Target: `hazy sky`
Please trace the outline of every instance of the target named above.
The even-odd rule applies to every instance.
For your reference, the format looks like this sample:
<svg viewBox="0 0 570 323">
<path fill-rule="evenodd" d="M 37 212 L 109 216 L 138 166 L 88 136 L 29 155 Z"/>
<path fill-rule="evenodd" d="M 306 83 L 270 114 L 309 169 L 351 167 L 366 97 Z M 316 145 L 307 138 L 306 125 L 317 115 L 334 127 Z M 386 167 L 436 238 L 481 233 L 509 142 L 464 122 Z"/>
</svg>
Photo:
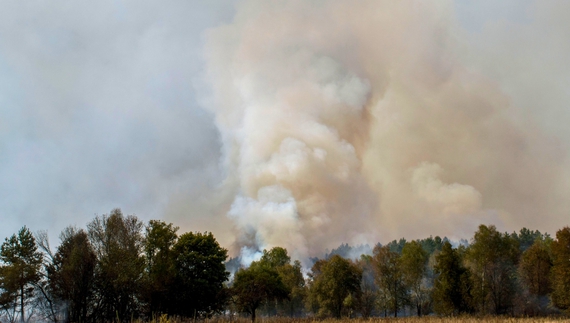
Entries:
<svg viewBox="0 0 570 323">
<path fill-rule="evenodd" d="M 154 218 L 176 223 L 184 231 L 212 231 L 226 248 L 236 240 L 245 245 L 270 246 L 283 240 L 298 239 L 305 249 L 299 257 L 327 244 L 307 237 L 316 220 L 361 224 L 368 222 L 385 229 L 367 232 L 349 242 L 384 241 L 404 235 L 413 238 L 438 234 L 467 238 L 475 225 L 485 221 L 510 231 L 526 226 L 551 231 L 569 224 L 567 194 L 570 103 L 570 21 L 570 5 L 564 1 L 443 1 L 432 8 L 410 5 L 394 6 L 381 1 L 352 6 L 350 0 L 289 1 L 279 5 L 262 5 L 257 1 L 38 1 L 3 1 L 0 21 L 0 238 L 9 236 L 25 224 L 33 230 L 48 230 L 53 240 L 66 225 L 84 226 L 88 221 L 117 207 L 146 221 Z M 263 114 L 251 106 L 287 104 L 266 91 L 294 93 L 299 77 L 288 67 L 298 64 L 318 73 L 302 77 L 303 84 L 319 84 L 325 77 L 334 79 L 333 95 L 342 107 L 364 107 L 362 113 L 339 126 L 334 116 L 324 124 L 340 137 L 330 147 L 306 133 L 275 138 L 280 143 L 274 150 L 262 150 L 256 138 L 272 138 L 272 128 L 263 128 Z M 346 174 L 353 174 L 351 182 L 336 181 L 335 192 L 359 192 L 359 196 L 342 201 L 360 208 L 324 207 L 335 195 L 317 186 L 319 211 L 315 211 L 315 198 L 272 173 L 274 183 L 251 173 L 251 164 L 264 151 L 269 162 L 261 166 L 273 172 L 306 148 L 318 158 L 334 155 L 348 163 Z M 264 226 L 280 226 L 278 222 L 263 222 L 268 203 L 274 212 L 284 212 L 284 237 Z M 365 122 L 366 144 L 343 133 Z M 315 45 L 293 37 L 304 29 L 315 34 Z M 309 47 L 307 58 L 283 53 L 290 48 Z M 385 124 L 399 110 L 402 127 L 395 130 Z M 358 19 L 372 6 L 388 15 Z M 371 45 L 377 40 L 391 46 L 380 60 L 371 59 L 385 52 Z M 331 18 L 336 24 L 315 18 L 340 12 L 348 17 Z M 415 131 L 425 131 L 420 148 L 413 145 Z M 339 220 L 348 213 L 355 212 L 365 220 Z M 442 77 L 455 86 L 431 88 Z M 337 47 L 354 38 L 354 51 Z M 467 106 L 460 116 L 453 114 L 450 106 Z M 413 70 L 398 65 L 404 52 L 403 62 L 417 63 Z M 347 226 L 323 226 L 333 235 Z M 310 214 L 311 219 L 291 217 L 288 212 Z M 403 21 L 382 22 L 392 14 Z M 341 213 L 320 219 L 319 212 Z M 431 113 L 424 110 L 431 105 L 443 107 Z M 418 23 L 413 10 L 424 10 Z M 386 66 L 382 72 L 373 71 L 375 64 Z M 443 136 L 442 128 L 459 127 Z M 313 180 L 330 180 L 329 172 Z M 405 197 L 407 193 L 417 195 L 411 203 Z M 253 130 L 242 124 L 255 121 Z M 290 122 L 308 122 L 303 116 Z M 277 119 L 272 125 L 287 127 Z M 417 126 L 421 120 L 433 126 Z M 348 228 L 357 236 L 357 227 Z M 434 225 L 426 227 L 432 216 Z"/>
</svg>

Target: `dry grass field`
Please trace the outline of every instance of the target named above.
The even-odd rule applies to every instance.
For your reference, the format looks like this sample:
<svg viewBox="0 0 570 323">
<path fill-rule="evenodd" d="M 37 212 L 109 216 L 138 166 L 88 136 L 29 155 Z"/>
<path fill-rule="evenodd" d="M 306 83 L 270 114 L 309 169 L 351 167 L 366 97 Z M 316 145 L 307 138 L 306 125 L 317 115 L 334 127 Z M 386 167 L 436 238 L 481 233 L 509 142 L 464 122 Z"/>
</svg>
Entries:
<svg viewBox="0 0 570 323">
<path fill-rule="evenodd" d="M 414 317 L 390 318 L 350 319 L 325 319 L 321 320 L 309 318 L 296 319 L 292 318 L 268 318 L 260 317 L 255 321 L 258 323 L 543 323 L 566 322 L 570 322 L 570 318 L 556 317 L 524 318 L 500 317 L 472 317 L 468 316 L 460 317 L 447 317 L 428 316 L 420 318 Z M 230 320 L 226 318 L 217 318 L 206 320 L 199 320 L 196 322 L 209 323 L 250 323 L 251 321 L 246 318 L 239 318 Z M 163 316 L 152 321 L 152 323 L 189 323 L 193 321 L 175 319 Z"/>
</svg>

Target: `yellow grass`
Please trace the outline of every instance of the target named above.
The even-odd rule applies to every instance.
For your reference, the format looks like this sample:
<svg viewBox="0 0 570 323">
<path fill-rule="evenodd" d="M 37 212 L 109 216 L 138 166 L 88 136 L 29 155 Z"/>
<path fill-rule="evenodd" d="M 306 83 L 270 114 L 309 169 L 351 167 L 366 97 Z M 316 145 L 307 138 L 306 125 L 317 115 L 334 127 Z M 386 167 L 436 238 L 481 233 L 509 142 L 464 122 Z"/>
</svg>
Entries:
<svg viewBox="0 0 570 323">
<path fill-rule="evenodd" d="M 488 323 L 549 323 L 570 322 L 570 319 L 561 317 L 523 318 L 497 317 L 447 317 L 428 316 L 426 317 L 381 318 L 359 319 L 324 319 L 322 320 L 310 318 L 304 318 L 258 317 L 255 323 Z M 196 323 L 252 323 L 248 318 L 241 317 L 232 319 L 226 318 L 217 318 L 202 320 L 197 320 Z M 191 320 L 183 320 L 164 316 L 153 320 L 150 323 L 191 323 L 195 321 Z"/>
</svg>

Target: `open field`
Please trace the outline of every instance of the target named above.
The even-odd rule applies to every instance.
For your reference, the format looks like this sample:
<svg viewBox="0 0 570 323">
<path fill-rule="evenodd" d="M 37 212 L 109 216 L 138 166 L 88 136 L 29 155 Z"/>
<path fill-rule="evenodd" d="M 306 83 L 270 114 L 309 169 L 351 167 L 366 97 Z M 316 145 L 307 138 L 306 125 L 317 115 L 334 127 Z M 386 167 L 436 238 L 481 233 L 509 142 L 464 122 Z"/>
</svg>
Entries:
<svg viewBox="0 0 570 323">
<path fill-rule="evenodd" d="M 261 317 L 256 320 L 257 323 L 348 323 L 484 323 L 543 323 L 566 322 L 570 322 L 570 318 L 558 317 L 517 318 L 507 317 L 472 317 L 468 316 L 456 317 L 447 317 L 427 316 L 425 317 L 380 318 L 360 319 L 321 319 L 323 320 L 308 318 L 267 318 Z M 205 323 L 250 323 L 250 319 L 242 318 L 234 319 L 230 320 L 226 318 L 218 318 L 201 321 Z M 181 320 L 163 317 L 152 321 L 152 323 L 185 323 L 194 322 L 191 320 Z"/>
</svg>

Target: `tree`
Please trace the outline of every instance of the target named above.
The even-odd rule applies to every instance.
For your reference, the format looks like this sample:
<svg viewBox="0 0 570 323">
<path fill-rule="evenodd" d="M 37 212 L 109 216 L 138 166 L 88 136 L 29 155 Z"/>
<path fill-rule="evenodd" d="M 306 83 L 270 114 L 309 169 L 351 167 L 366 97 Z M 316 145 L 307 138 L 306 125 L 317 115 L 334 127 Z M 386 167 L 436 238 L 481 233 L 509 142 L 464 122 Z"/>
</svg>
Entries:
<svg viewBox="0 0 570 323">
<path fill-rule="evenodd" d="M 550 273 L 552 265 L 552 261 L 548 247 L 544 241 L 537 240 L 522 254 L 519 266 L 520 275 L 523 285 L 527 287 L 530 294 L 538 296 L 544 296 L 550 293 Z"/>
<path fill-rule="evenodd" d="M 277 271 L 271 267 L 258 262 L 253 262 L 248 269 L 241 269 L 236 272 L 232 288 L 232 293 L 235 297 L 235 302 L 240 310 L 251 315 L 252 322 L 255 322 L 256 316 L 256 310 L 265 302 L 278 299 L 283 299 L 287 297 L 288 291 Z"/>
<path fill-rule="evenodd" d="M 470 279 L 469 272 L 461 263 L 461 258 L 458 252 L 452 248 L 451 244 L 446 241 L 443 245 L 441 252 L 436 255 L 436 263 L 434 267 L 434 271 L 436 275 L 433 292 L 434 309 L 437 314 L 444 315 L 455 315 L 470 312 Z"/>
<path fill-rule="evenodd" d="M 281 247 L 274 247 L 268 251 L 263 249 L 263 254 L 259 261 L 262 265 L 267 265 L 275 269 L 290 263 L 291 259 L 286 249 Z"/>
<path fill-rule="evenodd" d="M 551 295 L 554 305 L 563 310 L 570 310 L 570 227 L 566 227 L 556 232 L 556 240 L 552 242 L 553 266 L 551 270 L 551 282 L 553 290 Z"/>
<path fill-rule="evenodd" d="M 288 292 L 288 297 L 281 300 L 281 306 L 289 316 L 293 317 L 302 315 L 303 305 L 306 294 L 305 280 L 301 270 L 301 263 L 295 260 L 293 264 L 289 263 L 286 264 L 277 268 L 277 271 L 284 285 Z"/>
<path fill-rule="evenodd" d="M 439 251 L 441 250 L 445 241 L 443 240 L 438 236 L 434 237 L 430 236 L 429 238 L 424 238 L 426 239 L 419 240 L 419 242 L 422 247 L 427 253 L 429 255 L 433 254 L 434 252 Z M 444 239 L 447 240 L 447 238 Z"/>
<path fill-rule="evenodd" d="M 167 224 L 163 221 L 151 220 L 146 228 L 146 232 L 144 242 L 144 247 L 146 262 L 146 283 L 145 298 L 150 316 L 167 312 L 168 308 L 172 305 L 173 297 L 171 290 L 175 285 L 176 272 L 174 254 L 172 249 L 178 238 L 177 233 L 178 227 L 173 226 L 173 224 Z"/>
<path fill-rule="evenodd" d="M 518 241 L 508 234 L 503 234 L 497 231 L 495 226 L 490 226 L 480 225 L 478 230 L 475 234 L 471 244 L 467 250 L 466 259 L 472 274 L 473 286 L 472 294 L 476 305 L 481 313 L 490 312 L 494 314 L 504 314 L 513 308 L 513 297 L 516 290 L 515 287 L 516 268 L 520 253 Z"/>
<path fill-rule="evenodd" d="M 0 260 L 2 264 L 0 267 L 0 286 L 2 290 L 2 294 L 0 294 L 0 301 L 3 308 L 8 309 L 18 303 L 20 317 L 21 321 L 25 321 L 25 308 L 34 293 L 34 285 L 41 279 L 39 274 L 43 259 L 42 253 L 37 250 L 37 245 L 34 237 L 27 227 L 23 226 L 19 231 L 17 235 L 15 234 L 5 240 L 1 247 L 0 254 Z M 12 319 L 15 319 L 15 310 L 12 315 Z"/>
<path fill-rule="evenodd" d="M 335 255 L 330 258 L 316 264 L 313 268 L 309 292 L 317 303 L 320 310 L 318 315 L 331 315 L 339 319 L 343 313 L 344 308 L 351 303 L 348 300 L 358 299 L 359 295 L 362 276 L 362 271 L 351 261 L 343 258 L 338 255 Z"/>
<path fill-rule="evenodd" d="M 266 309 L 270 312 L 285 312 L 290 316 L 300 315 L 303 307 L 303 302 L 306 294 L 304 278 L 302 274 L 300 261 L 296 261 L 291 265 L 291 259 L 286 249 L 281 247 L 275 247 L 269 250 L 264 250 L 262 256 L 259 261 L 260 265 L 271 267 L 277 271 L 284 285 L 288 292 L 287 298 L 277 300 L 273 303 L 269 302 L 266 305 Z"/>
<path fill-rule="evenodd" d="M 401 238 L 398 240 L 394 240 L 387 244 L 386 247 L 392 252 L 399 254 L 401 254 L 404 246 L 406 244 L 406 240 L 405 238 Z"/>
<path fill-rule="evenodd" d="M 143 224 L 135 215 L 123 216 L 121 209 L 113 209 L 109 215 L 98 216 L 87 225 L 89 238 L 97 257 L 97 265 L 95 271 L 95 289 L 96 307 L 93 312 L 98 315 L 98 319 L 108 321 L 118 319 L 122 321 L 139 315 L 142 306 L 141 297 L 143 277 L 145 267 L 143 254 L 143 239 L 142 234 Z"/>
<path fill-rule="evenodd" d="M 399 310 L 408 302 L 408 294 L 401 265 L 401 259 L 398 253 L 390 250 L 390 246 L 388 245 L 383 247 L 377 246 L 374 250 L 374 254 L 373 258 L 376 272 L 376 282 L 380 291 L 381 300 L 383 299 L 387 309 L 390 309 L 396 318 Z"/>
<path fill-rule="evenodd" d="M 49 291 L 53 297 L 61 302 L 67 303 L 65 309 L 67 313 L 66 317 L 72 322 L 87 322 L 89 313 L 92 308 L 91 303 L 93 297 L 94 277 L 94 273 L 97 261 L 95 253 L 90 243 L 86 232 L 82 230 L 76 230 L 72 228 L 68 228 L 60 234 L 61 243 L 53 257 L 52 263 L 46 266 Z"/>
<path fill-rule="evenodd" d="M 526 228 L 522 228 L 517 235 L 516 231 L 512 235 L 512 237 L 519 241 L 519 247 L 521 252 L 523 252 L 532 246 L 537 239 L 543 241 L 548 240 L 552 240 L 548 234 L 543 234 L 537 230 L 533 231 Z"/>
<path fill-rule="evenodd" d="M 402 250 L 401 261 L 401 265 L 405 283 L 411 291 L 410 295 L 413 302 L 415 303 L 417 315 L 422 316 L 422 307 L 427 298 L 428 292 L 422 283 L 426 272 L 426 266 L 428 259 L 428 254 L 416 240 L 405 244 Z"/>
<path fill-rule="evenodd" d="M 360 269 L 362 273 L 362 277 L 360 285 L 360 290 L 359 297 L 357 301 L 358 307 L 363 318 L 369 318 L 372 314 L 376 307 L 378 299 L 377 295 L 379 290 L 374 282 L 374 268 L 372 256 L 363 254 L 360 258 L 356 264 Z"/>
<path fill-rule="evenodd" d="M 189 232 L 180 236 L 173 248 L 173 252 L 176 276 L 173 291 L 175 296 L 171 313 L 182 316 L 189 317 L 195 316 L 206 317 L 221 310 L 226 301 L 223 284 L 228 278 L 229 274 L 226 270 L 224 263 L 227 257 L 227 250 L 220 247 L 212 233 L 195 233 Z"/>
</svg>

